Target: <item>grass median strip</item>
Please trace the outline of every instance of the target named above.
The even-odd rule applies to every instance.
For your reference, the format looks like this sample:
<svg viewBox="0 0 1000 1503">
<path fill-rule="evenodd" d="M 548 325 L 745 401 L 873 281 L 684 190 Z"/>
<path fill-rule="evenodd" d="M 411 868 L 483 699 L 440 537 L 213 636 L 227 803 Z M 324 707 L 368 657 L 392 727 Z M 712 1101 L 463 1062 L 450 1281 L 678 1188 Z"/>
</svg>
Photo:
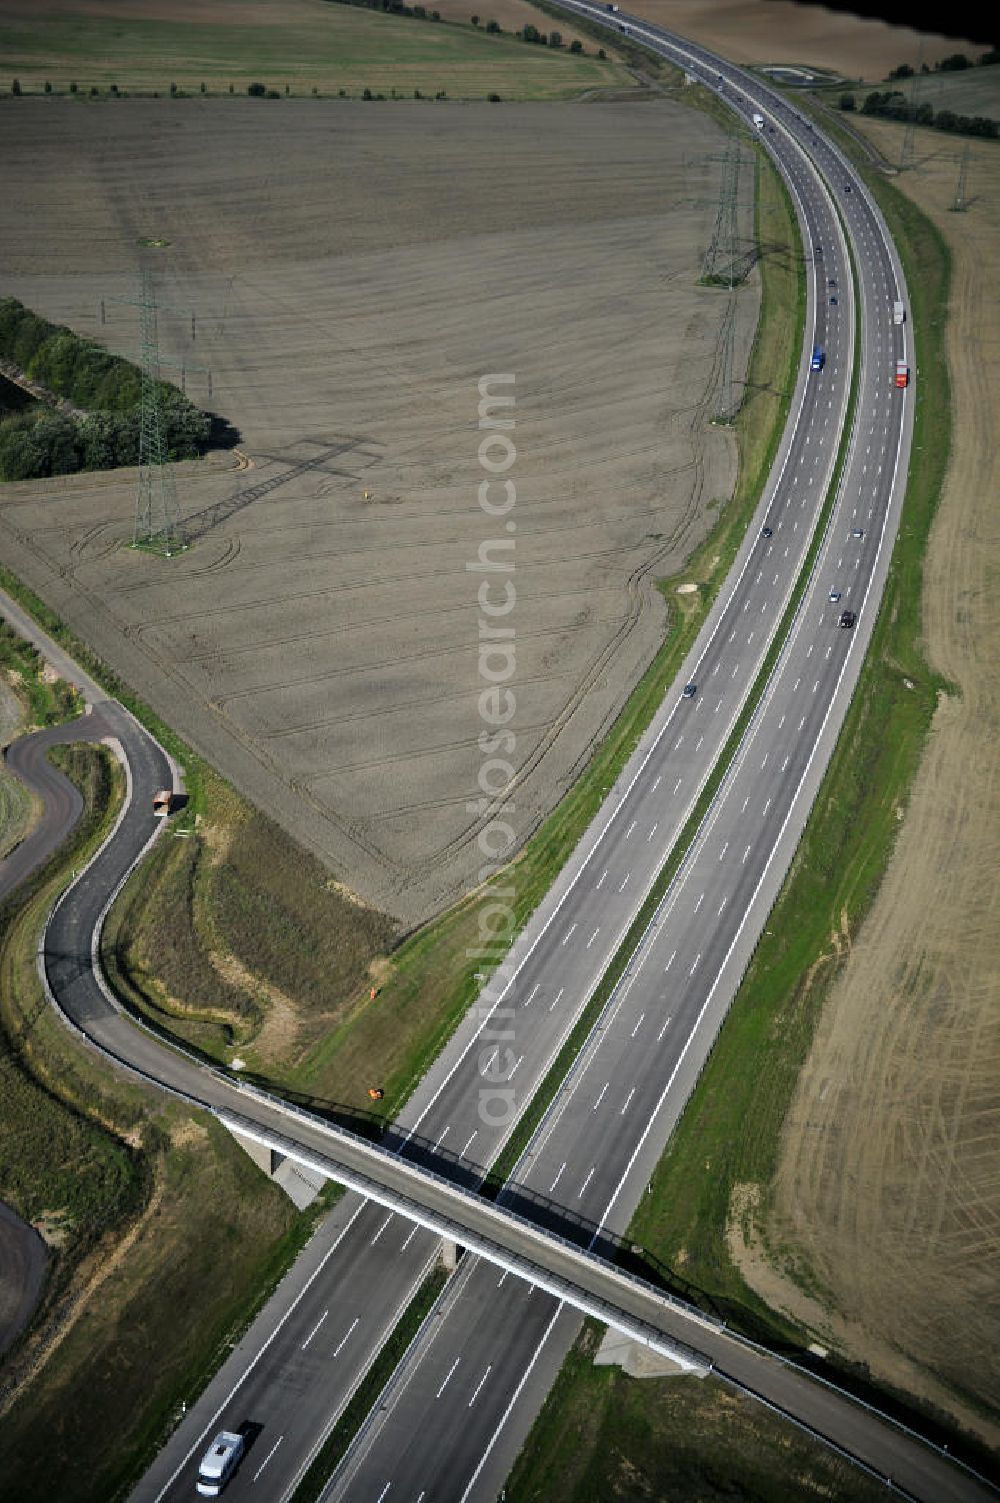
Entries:
<svg viewBox="0 0 1000 1503">
<path fill-rule="evenodd" d="M 616 991 L 647 930 L 690 850 L 737 754 L 747 730 L 757 712 L 786 643 L 814 569 L 837 498 L 853 430 L 859 375 L 859 314 L 856 309 L 855 354 L 846 417 L 831 481 L 804 561 L 787 606 L 741 714 L 679 838 L 609 968 L 550 1071 L 536 1093 L 490 1173 L 488 1186 L 497 1195 L 516 1165 L 566 1079 L 585 1042 Z"/>
</svg>

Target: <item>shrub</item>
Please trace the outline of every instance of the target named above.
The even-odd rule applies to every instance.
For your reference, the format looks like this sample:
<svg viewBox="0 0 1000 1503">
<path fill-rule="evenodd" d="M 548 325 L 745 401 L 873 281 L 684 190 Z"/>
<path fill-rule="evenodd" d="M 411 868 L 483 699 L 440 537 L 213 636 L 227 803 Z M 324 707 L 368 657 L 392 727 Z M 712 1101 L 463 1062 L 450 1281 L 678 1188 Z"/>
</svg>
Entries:
<svg viewBox="0 0 1000 1503">
<path fill-rule="evenodd" d="M 109 84 L 109 89 L 110 95 L 117 98 L 119 93 L 117 84 L 113 83 Z"/>
<path fill-rule="evenodd" d="M 413 97 L 415 100 L 419 100 L 423 98 L 423 96 L 419 88 L 415 88 L 413 92 Z"/>
<path fill-rule="evenodd" d="M 370 101 L 374 98 L 372 91 L 368 86 L 363 89 L 362 96 L 363 100 Z"/>
<path fill-rule="evenodd" d="M 578 39 L 574 39 L 571 43 L 569 49 L 571 53 L 578 54 L 583 53 L 583 47 L 581 41 Z"/>
<path fill-rule="evenodd" d="M 477 15 L 472 15 L 470 18 L 471 25 L 474 27 L 478 27 L 480 23 L 480 17 Z"/>
<path fill-rule="evenodd" d="M 904 63 L 889 72 L 887 76 L 888 80 L 903 79 L 914 76 L 914 69 L 909 65 Z"/>
<path fill-rule="evenodd" d="M 604 48 L 599 48 L 597 55 L 600 60 L 606 60 L 607 56 L 606 52 Z"/>
<path fill-rule="evenodd" d="M 845 93 L 840 96 L 839 104 L 842 111 L 854 111 L 856 107 L 856 99 L 854 93 Z"/>
<path fill-rule="evenodd" d="M 501 33 L 501 28 L 499 24 L 494 18 L 488 21 L 485 29 L 487 33 L 494 35 Z"/>
<path fill-rule="evenodd" d="M 553 31 L 549 33 L 548 40 L 549 47 L 557 48 L 561 47 L 563 40 L 561 34 L 557 31 Z"/>
<path fill-rule="evenodd" d="M 260 82 L 251 82 L 247 88 L 247 94 L 252 97 L 265 97 L 267 91 L 265 85 Z"/>
<path fill-rule="evenodd" d="M 281 99 L 281 94 L 279 90 L 275 88 L 268 88 L 266 91 L 266 98 L 271 99 Z"/>
<path fill-rule="evenodd" d="M 501 97 L 498 93 L 492 92 L 488 95 L 488 102 L 502 102 Z"/>
<path fill-rule="evenodd" d="M 17 96 L 21 95 L 22 91 L 19 79 L 14 78 L 12 83 L 11 90 L 12 95 Z"/>
<path fill-rule="evenodd" d="M 47 79 L 44 83 L 44 94 L 52 94 L 52 83 Z"/>
<path fill-rule="evenodd" d="M 175 82 L 171 82 L 169 88 L 169 92 L 171 97 L 176 97 L 178 93 L 178 87 Z"/>
<path fill-rule="evenodd" d="M 69 85 L 69 92 L 76 95 L 78 86 L 76 82 L 71 82 Z"/>
<path fill-rule="evenodd" d="M 285 97 L 289 96 L 290 92 L 290 85 L 286 82 L 284 89 Z"/>
<path fill-rule="evenodd" d="M 230 95 L 234 94 L 234 83 L 230 82 L 228 87 L 228 91 Z"/>
<path fill-rule="evenodd" d="M 200 87 L 200 94 L 205 95 L 207 91 L 205 82 L 201 82 Z"/>
<path fill-rule="evenodd" d="M 941 71 L 958 71 L 966 69 L 971 66 L 969 58 L 965 54 L 959 53 L 955 53 L 941 60 L 938 66 Z"/>
<path fill-rule="evenodd" d="M 99 97 L 99 89 L 95 84 L 90 87 L 89 93 L 90 97 L 94 98 Z"/>
<path fill-rule="evenodd" d="M 448 96 L 445 90 L 440 90 L 436 93 L 435 98 L 437 100 L 446 100 Z"/>
</svg>

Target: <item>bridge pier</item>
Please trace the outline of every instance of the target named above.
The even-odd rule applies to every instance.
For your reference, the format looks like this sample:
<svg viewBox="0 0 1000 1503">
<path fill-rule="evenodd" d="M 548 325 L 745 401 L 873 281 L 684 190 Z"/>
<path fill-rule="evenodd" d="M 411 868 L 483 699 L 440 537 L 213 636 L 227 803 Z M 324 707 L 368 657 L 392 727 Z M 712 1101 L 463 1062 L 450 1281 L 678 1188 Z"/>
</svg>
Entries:
<svg viewBox="0 0 1000 1503">
<path fill-rule="evenodd" d="M 441 1243 L 441 1262 L 446 1272 L 450 1273 L 455 1271 L 458 1263 L 459 1247 L 455 1241 L 444 1238 Z"/>
<path fill-rule="evenodd" d="M 624 1333 L 609 1327 L 594 1358 L 594 1366 L 618 1365 L 629 1376 L 635 1378 L 654 1378 L 676 1376 L 692 1376 L 691 1368 L 673 1360 L 664 1354 L 651 1348 Z M 694 1375 L 704 1377 L 707 1370 L 696 1370 Z"/>
</svg>

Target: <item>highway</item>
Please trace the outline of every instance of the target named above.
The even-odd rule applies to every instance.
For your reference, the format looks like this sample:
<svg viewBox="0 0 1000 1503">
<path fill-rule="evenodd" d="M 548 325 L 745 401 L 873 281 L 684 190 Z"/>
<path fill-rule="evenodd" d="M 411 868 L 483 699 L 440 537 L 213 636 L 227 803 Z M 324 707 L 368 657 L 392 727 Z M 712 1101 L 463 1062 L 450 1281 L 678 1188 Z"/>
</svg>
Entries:
<svg viewBox="0 0 1000 1503">
<path fill-rule="evenodd" d="M 860 402 L 847 477 L 814 579 L 764 703 L 689 858 L 516 1176 L 525 1187 L 592 1225 L 623 1230 L 711 1044 L 782 878 L 844 713 L 870 630 L 898 516 L 911 404 L 891 387 L 892 363 L 907 337 L 888 320 L 892 301 L 906 292 L 874 209 L 857 183 L 845 203 L 859 267 L 864 345 Z M 513 1125 L 484 1106 L 490 1081 L 502 1079 L 524 1106 L 623 939 L 735 721 L 799 571 L 829 481 L 842 428 L 853 352 L 854 302 L 843 234 L 829 194 L 817 183 L 789 131 L 767 141 L 783 162 L 811 252 L 806 345 L 825 344 L 826 369 L 810 376 L 804 358 L 789 425 L 769 486 L 725 592 L 683 670 L 699 693 L 665 704 L 584 840 L 498 976 L 402 1115 L 394 1144 L 406 1158 L 474 1186 Z M 210 1427 L 252 1420 L 263 1425 L 260 1441 L 226 1495 L 285 1497 L 435 1255 L 435 1236 L 349 1194 L 310 1251 L 315 1264 L 264 1336 L 250 1336 L 137 1489 L 135 1498 L 191 1497 L 193 1466 Z M 336 1494 L 355 1498 L 492 1496 L 576 1326 L 551 1297 L 470 1259 L 448 1292 L 427 1339 L 336 1481 Z M 171 778 L 163 754 L 123 711 L 114 729 L 128 756 L 134 793 L 117 837 L 56 910 L 45 940 L 45 971 L 58 1002 L 97 1043 L 179 1092 L 232 1108 L 234 1086 L 163 1047 L 123 1019 L 92 964 L 93 940 L 111 896 L 154 832 L 146 794 Z M 290 1132 L 279 1107 L 243 1098 L 240 1109 Z M 945 1469 L 955 1489 L 914 1496 L 977 1496 L 962 1475 Z M 860 614 L 855 632 L 835 625 L 844 605 Z M 825 597 L 834 583 L 844 598 L 835 608 Z"/>
</svg>

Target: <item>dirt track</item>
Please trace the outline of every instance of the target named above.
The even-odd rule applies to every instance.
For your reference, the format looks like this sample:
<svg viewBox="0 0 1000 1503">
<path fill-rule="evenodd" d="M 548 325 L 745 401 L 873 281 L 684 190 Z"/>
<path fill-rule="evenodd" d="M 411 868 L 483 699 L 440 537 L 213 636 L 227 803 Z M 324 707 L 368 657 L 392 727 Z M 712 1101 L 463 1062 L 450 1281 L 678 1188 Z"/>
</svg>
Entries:
<svg viewBox="0 0 1000 1503">
<path fill-rule="evenodd" d="M 708 425 L 725 297 L 695 284 L 715 216 L 721 132 L 702 115 L 669 102 L 496 108 L 282 104 L 280 135 L 254 101 L 137 101 L 104 109 L 25 99 L 8 124 L 0 233 L 6 248 L 5 288 L 45 313 L 130 351 L 135 318 L 114 304 L 103 331 L 96 317 L 100 297 L 133 295 L 138 236 L 159 235 L 171 243 L 156 259 L 164 302 L 199 308 L 199 340 L 187 358 L 213 367 L 214 405 L 239 425 L 255 467 L 238 477 L 217 466 L 189 467 L 178 478 L 181 506 L 198 546 L 170 563 L 129 552 L 133 479 L 90 477 L 5 489 L 0 502 L 0 553 L 193 743 L 367 898 L 410 922 L 436 909 L 474 882 L 479 864 L 468 803 L 479 770 L 476 576 L 465 569 L 498 528 L 478 507 L 478 378 L 488 372 L 516 374 L 516 578 L 518 838 L 523 839 L 565 788 L 646 663 L 662 632 L 663 608 L 650 579 L 673 569 L 707 530 L 710 503 L 731 492 L 735 458 L 730 437 Z M 180 350 L 189 323 L 182 313 L 161 314 L 163 347 Z M 758 294 L 748 290 L 739 342 L 745 354 Z"/>
<path fill-rule="evenodd" d="M 920 169 L 897 180 L 943 230 L 954 259 L 948 347 L 956 415 L 951 463 L 930 546 L 925 577 L 924 620 L 929 659 L 960 691 L 942 700 L 883 888 L 827 1006 L 789 1117 L 767 1241 L 805 1261 L 838 1313 L 828 1317 L 771 1265 L 740 1257 L 748 1277 L 766 1298 L 827 1330 L 841 1348 L 889 1381 L 948 1410 L 995 1445 L 1000 1441 L 1000 1286 L 997 1279 L 1000 1232 L 1000 909 L 996 876 L 1000 855 L 1000 784 L 998 778 L 1000 623 L 1000 536 L 995 515 L 1000 473 L 996 436 L 996 395 L 1000 385 L 1000 330 L 995 291 L 1000 272 L 1000 155 L 988 146 L 971 146 L 968 213 L 949 213 L 956 180 L 955 145 L 923 131 L 918 138 Z M 899 137 L 892 127 L 866 123 L 877 143 L 898 159 Z"/>
</svg>

